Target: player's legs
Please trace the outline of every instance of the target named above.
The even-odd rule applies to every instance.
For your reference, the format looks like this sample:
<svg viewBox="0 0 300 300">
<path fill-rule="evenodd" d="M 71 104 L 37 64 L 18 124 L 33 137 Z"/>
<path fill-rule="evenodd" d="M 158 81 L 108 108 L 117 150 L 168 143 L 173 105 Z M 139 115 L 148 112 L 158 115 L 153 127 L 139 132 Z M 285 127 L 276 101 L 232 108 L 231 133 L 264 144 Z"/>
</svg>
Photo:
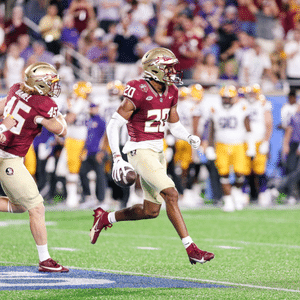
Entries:
<svg viewBox="0 0 300 300">
<path fill-rule="evenodd" d="M 45 222 L 45 208 L 43 204 L 44 203 L 39 203 L 38 205 L 33 208 L 28 210 L 29 214 L 30 228 L 34 239 L 36 243 L 36 245 L 43 245 L 47 244 L 47 234 Z"/>
<path fill-rule="evenodd" d="M 0 196 L 0 212 L 18 213 L 22 213 L 27 211 L 27 209 L 21 205 L 18 205 L 11 202 L 8 197 L 6 197 L 2 196 L 1 198 Z"/>
</svg>

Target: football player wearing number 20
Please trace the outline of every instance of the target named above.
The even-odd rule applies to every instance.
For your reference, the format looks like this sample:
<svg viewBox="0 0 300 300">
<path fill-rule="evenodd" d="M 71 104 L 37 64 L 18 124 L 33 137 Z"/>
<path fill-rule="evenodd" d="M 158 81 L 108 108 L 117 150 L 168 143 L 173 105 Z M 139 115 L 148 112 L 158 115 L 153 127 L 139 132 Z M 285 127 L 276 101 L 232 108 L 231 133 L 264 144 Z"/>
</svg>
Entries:
<svg viewBox="0 0 300 300">
<path fill-rule="evenodd" d="M 193 148 L 197 149 L 200 145 L 200 137 L 189 134 L 181 123 L 177 112 L 178 90 L 174 83 L 182 84 L 181 80 L 176 74 L 175 66 L 179 61 L 169 49 L 159 47 L 148 51 L 142 58 L 142 62 L 144 73 L 144 79 L 134 80 L 128 82 L 123 94 L 124 98 L 118 109 L 113 115 L 107 127 L 107 134 L 113 157 L 113 179 L 119 181 L 120 171 L 125 174 L 125 167 L 128 166 L 134 169 L 140 175 L 141 185 L 143 190 L 144 202 L 115 212 L 108 213 L 100 207 L 94 210 L 94 222 L 90 234 L 92 244 L 96 243 L 98 236 L 103 228 L 111 227 L 114 222 L 156 218 L 159 214 L 162 202 L 165 201 L 167 214 L 169 219 L 173 225 L 186 249 L 191 264 L 204 263 L 214 258 L 214 254 L 199 249 L 190 237 L 178 205 L 178 193 L 172 180 L 167 176 L 165 159 L 163 149 L 163 141 L 166 122 L 172 134 L 177 138 L 189 142 Z M 126 123 L 130 139 L 123 148 L 123 152 L 127 153 L 129 163 L 123 160 L 119 148 L 119 136 L 120 128 Z"/>
<path fill-rule="evenodd" d="M 59 96 L 60 92 L 59 76 L 55 68 L 51 64 L 39 62 L 28 66 L 25 72 L 25 82 L 15 84 L 10 88 L 6 97 L 0 101 L 0 116 L 4 116 L 6 121 L 8 115 L 12 117 L 16 120 L 16 124 L 12 127 L 7 127 L 0 124 L 0 182 L 7 197 L 0 197 L 0 212 L 21 213 L 28 211 L 31 231 L 37 247 L 39 258 L 39 271 L 44 272 L 68 272 L 69 270 L 58 263 L 50 257 L 47 245 L 47 234 L 45 222 L 45 210 L 42 197 L 33 178 L 23 164 L 23 158 L 26 154 L 36 135 L 40 133 L 43 126 L 50 131 L 59 136 L 65 136 L 67 131 L 67 126 L 63 116 L 59 113 L 57 105 L 51 98 Z"/>
</svg>

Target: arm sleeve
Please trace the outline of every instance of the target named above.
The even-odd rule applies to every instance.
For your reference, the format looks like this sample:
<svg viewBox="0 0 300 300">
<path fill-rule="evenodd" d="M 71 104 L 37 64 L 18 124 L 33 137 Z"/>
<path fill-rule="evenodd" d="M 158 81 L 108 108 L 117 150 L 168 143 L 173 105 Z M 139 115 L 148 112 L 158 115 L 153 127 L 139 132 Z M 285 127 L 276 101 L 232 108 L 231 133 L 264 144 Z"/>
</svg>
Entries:
<svg viewBox="0 0 300 300">
<path fill-rule="evenodd" d="M 182 140 L 188 141 L 188 137 L 191 135 L 182 124 L 179 120 L 178 122 L 174 123 L 168 123 L 171 134 L 175 137 Z"/>
<path fill-rule="evenodd" d="M 121 156 L 120 149 L 120 139 L 119 141 L 120 134 L 120 130 L 123 125 L 127 123 L 127 120 L 120 115 L 119 113 L 115 112 L 112 116 L 112 117 L 107 126 L 106 130 L 110 148 L 113 156 L 117 154 Z"/>
</svg>

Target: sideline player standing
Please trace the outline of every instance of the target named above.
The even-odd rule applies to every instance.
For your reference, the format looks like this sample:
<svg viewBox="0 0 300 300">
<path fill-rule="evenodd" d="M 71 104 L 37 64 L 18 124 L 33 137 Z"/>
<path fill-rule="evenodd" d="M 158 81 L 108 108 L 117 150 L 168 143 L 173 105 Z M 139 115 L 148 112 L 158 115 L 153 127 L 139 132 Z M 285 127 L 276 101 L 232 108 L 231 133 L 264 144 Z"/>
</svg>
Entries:
<svg viewBox="0 0 300 300">
<path fill-rule="evenodd" d="M 124 93 L 124 99 L 107 126 L 107 133 L 113 156 L 113 179 L 119 178 L 121 170 L 125 171 L 125 166 L 132 166 L 141 178 L 141 183 L 144 195 L 144 203 L 114 212 L 108 213 L 100 207 L 94 210 L 94 223 L 90 233 L 91 243 L 95 244 L 102 228 L 112 227 L 113 222 L 156 218 L 159 214 L 161 206 L 164 199 L 168 217 L 175 228 L 185 247 L 191 263 L 203 263 L 214 258 L 214 254 L 199 249 L 193 242 L 188 232 L 178 205 L 178 193 L 172 180 L 167 176 L 165 159 L 163 149 L 163 141 L 166 121 L 168 122 L 170 131 L 176 138 L 188 141 L 196 150 L 200 144 L 199 137 L 189 134 L 181 123 L 177 112 L 178 90 L 174 83 L 182 84 L 180 78 L 176 77 L 175 65 L 179 61 L 172 52 L 165 48 L 154 48 L 146 53 L 142 59 L 142 63 L 144 71 L 144 79 L 128 81 Z M 123 151 L 128 154 L 129 164 L 123 160 L 119 149 L 119 136 L 120 128 L 126 123 L 130 139 L 125 145 Z"/>
<path fill-rule="evenodd" d="M 45 210 L 42 197 L 39 193 L 36 183 L 26 168 L 23 163 L 23 158 L 26 154 L 36 135 L 40 133 L 43 126 L 50 131 L 59 136 L 65 136 L 67 129 L 66 123 L 62 115 L 58 112 L 58 108 L 56 104 L 50 97 L 59 95 L 60 91 L 59 77 L 55 68 L 51 64 L 39 62 L 31 65 L 25 70 L 25 82 L 14 84 L 10 89 L 6 98 L 0 100 L 0 116 L 6 116 L 11 115 L 18 122 L 15 126 L 8 130 L 0 125 L 1 130 L 0 147 L 0 180 L 7 197 L 0 197 L 0 212 L 18 213 L 29 212 L 30 228 L 37 247 L 39 258 L 39 271 L 44 272 L 66 272 L 70 271 L 52 259 L 49 254 L 47 244 L 47 234 L 45 222 Z"/>
</svg>

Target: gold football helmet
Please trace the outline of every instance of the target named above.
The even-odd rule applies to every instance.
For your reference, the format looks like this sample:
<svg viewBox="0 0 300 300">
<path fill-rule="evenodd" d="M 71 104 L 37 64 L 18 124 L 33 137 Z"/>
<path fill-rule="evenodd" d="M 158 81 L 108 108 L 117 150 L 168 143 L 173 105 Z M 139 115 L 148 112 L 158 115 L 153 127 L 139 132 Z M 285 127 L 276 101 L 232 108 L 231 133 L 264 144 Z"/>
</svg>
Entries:
<svg viewBox="0 0 300 300">
<path fill-rule="evenodd" d="M 60 82 L 59 84 L 60 79 L 57 70 L 50 64 L 43 62 L 40 62 L 29 65 L 26 69 L 25 72 L 25 86 L 31 89 L 35 90 L 41 95 L 53 97 L 58 97 L 61 91 Z"/>
<path fill-rule="evenodd" d="M 181 85 L 183 84 L 180 78 L 176 76 L 177 72 L 174 67 L 174 66 L 180 62 L 178 60 L 172 51 L 166 48 L 160 47 L 152 49 L 145 53 L 142 59 L 142 64 L 144 71 L 144 77 L 153 79 L 156 81 L 161 82 L 165 84 L 170 85 L 174 83 Z"/>
<path fill-rule="evenodd" d="M 191 95 L 193 99 L 193 100 L 197 101 L 201 101 L 203 97 L 204 90 L 202 86 L 203 85 L 198 84 L 194 84 L 190 86 L 191 91 Z"/>
<path fill-rule="evenodd" d="M 232 85 L 225 85 L 227 86 L 223 86 L 220 91 L 220 94 L 222 98 L 222 104 L 224 108 L 230 108 L 234 103 L 235 99 L 237 96 L 238 95 L 236 87 Z"/>
<path fill-rule="evenodd" d="M 84 99 L 87 99 L 88 95 L 92 92 L 92 84 L 89 82 L 83 81 L 82 81 L 75 83 L 73 86 L 73 91 L 75 95 Z"/>
<path fill-rule="evenodd" d="M 180 99 L 184 99 L 189 96 L 190 96 L 191 91 L 189 87 L 180 87 L 178 90 L 178 96 Z"/>
<path fill-rule="evenodd" d="M 121 96 L 122 95 L 125 88 L 121 81 L 119 80 L 115 80 L 113 81 L 109 81 L 111 82 L 107 83 L 107 90 L 110 97 L 110 100 L 115 99 Z"/>
</svg>

